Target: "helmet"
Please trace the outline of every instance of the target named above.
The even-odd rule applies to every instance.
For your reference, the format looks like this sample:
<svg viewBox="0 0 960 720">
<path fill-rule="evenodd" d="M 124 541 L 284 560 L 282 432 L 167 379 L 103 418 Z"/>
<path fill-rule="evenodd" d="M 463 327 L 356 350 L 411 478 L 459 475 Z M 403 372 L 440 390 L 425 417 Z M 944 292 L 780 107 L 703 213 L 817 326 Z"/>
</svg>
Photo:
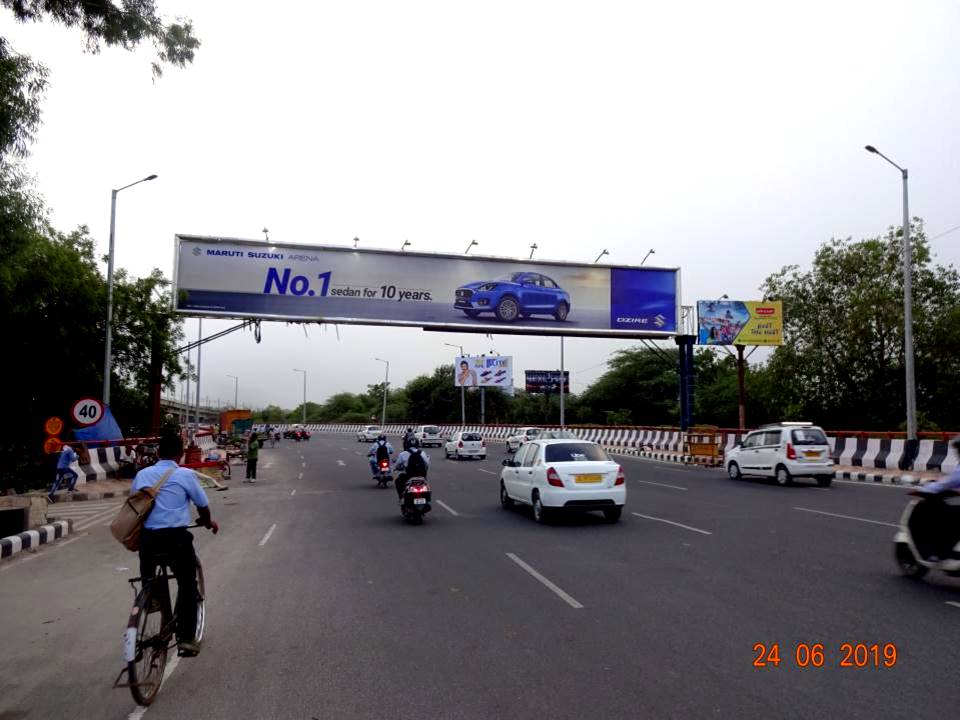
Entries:
<svg viewBox="0 0 960 720">
<path fill-rule="evenodd" d="M 409 441 L 410 448 L 419 448 L 420 444 L 419 440 L 415 437 Z"/>
<path fill-rule="evenodd" d="M 412 433 L 413 431 L 412 427 L 408 427 L 406 431 L 408 433 Z"/>
</svg>

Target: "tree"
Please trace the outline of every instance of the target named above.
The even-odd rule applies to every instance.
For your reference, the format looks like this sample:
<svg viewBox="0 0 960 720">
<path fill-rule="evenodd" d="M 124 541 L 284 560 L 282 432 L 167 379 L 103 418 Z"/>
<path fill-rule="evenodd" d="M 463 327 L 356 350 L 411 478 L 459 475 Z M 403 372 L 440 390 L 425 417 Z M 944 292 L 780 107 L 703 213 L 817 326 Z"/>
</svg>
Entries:
<svg viewBox="0 0 960 720">
<path fill-rule="evenodd" d="M 857 241 L 833 239 L 819 247 L 810 270 L 802 273 L 795 265 L 769 276 L 763 286 L 764 298 L 784 301 L 784 345 L 776 350 L 764 370 L 769 373 L 771 386 L 777 389 L 777 403 L 785 416 L 802 417 L 836 429 L 893 429 L 904 423 L 904 368 L 902 242 L 899 229 L 890 228 L 884 236 Z M 920 220 L 913 221 L 913 291 L 917 402 L 927 421 L 943 427 L 960 425 L 960 413 L 945 399 L 958 389 L 960 378 L 960 277 L 954 268 L 934 265 Z"/>
</svg>

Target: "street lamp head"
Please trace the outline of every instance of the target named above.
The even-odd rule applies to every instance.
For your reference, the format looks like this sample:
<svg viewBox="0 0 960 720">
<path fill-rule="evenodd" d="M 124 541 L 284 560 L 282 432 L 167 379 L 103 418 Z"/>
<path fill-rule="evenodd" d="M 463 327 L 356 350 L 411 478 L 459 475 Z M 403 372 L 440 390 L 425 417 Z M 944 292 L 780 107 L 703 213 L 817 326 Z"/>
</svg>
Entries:
<svg viewBox="0 0 960 720">
<path fill-rule="evenodd" d="M 152 174 L 150 175 L 143 180 L 147 181 L 151 181 L 157 178 L 159 176 L 156 174 Z"/>
<path fill-rule="evenodd" d="M 878 151 L 874 146 L 870 145 L 866 145 L 864 149 L 871 153 L 878 154 Z"/>
</svg>

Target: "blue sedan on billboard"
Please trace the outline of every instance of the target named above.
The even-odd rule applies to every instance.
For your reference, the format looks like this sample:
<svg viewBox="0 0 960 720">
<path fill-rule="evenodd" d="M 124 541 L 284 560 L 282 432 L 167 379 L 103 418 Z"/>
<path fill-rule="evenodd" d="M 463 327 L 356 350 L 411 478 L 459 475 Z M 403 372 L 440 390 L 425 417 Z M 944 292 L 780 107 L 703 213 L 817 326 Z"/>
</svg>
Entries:
<svg viewBox="0 0 960 720">
<path fill-rule="evenodd" d="M 569 293 L 559 287 L 555 281 L 544 275 L 533 272 L 519 272 L 507 274 L 495 280 L 470 283 L 459 287 L 455 293 L 455 307 L 472 319 L 483 313 L 493 313 L 501 322 L 511 322 L 534 315 L 552 315 L 558 322 L 566 320 L 571 306 Z"/>
</svg>

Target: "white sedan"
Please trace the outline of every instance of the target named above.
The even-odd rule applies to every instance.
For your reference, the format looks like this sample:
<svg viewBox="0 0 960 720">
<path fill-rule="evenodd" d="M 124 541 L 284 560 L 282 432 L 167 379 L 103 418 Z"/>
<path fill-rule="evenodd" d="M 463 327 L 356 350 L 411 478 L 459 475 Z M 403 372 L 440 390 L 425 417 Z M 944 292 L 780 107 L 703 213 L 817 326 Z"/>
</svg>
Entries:
<svg viewBox="0 0 960 720">
<path fill-rule="evenodd" d="M 371 443 L 376 441 L 381 432 L 379 426 L 372 425 L 368 425 L 357 433 L 357 440 L 362 443 L 364 442 Z"/>
<path fill-rule="evenodd" d="M 508 453 L 516 452 L 522 444 L 537 437 L 541 432 L 540 428 L 532 427 L 523 427 L 518 429 L 506 439 L 506 448 Z"/>
<path fill-rule="evenodd" d="M 554 512 L 601 510 L 608 522 L 615 523 L 620 519 L 626 499 L 625 476 L 622 467 L 612 460 L 598 444 L 586 441 L 561 439 L 545 439 L 526 442 L 514 458 L 503 461 L 500 483 L 500 502 L 506 510 L 516 503 L 532 505 L 534 518 L 539 523 L 545 523 Z"/>
<path fill-rule="evenodd" d="M 475 432 L 459 431 L 454 433 L 445 445 L 445 453 L 447 458 L 455 458 L 458 460 L 465 457 L 476 457 L 482 460 L 486 459 L 486 444 L 482 436 Z"/>
</svg>

